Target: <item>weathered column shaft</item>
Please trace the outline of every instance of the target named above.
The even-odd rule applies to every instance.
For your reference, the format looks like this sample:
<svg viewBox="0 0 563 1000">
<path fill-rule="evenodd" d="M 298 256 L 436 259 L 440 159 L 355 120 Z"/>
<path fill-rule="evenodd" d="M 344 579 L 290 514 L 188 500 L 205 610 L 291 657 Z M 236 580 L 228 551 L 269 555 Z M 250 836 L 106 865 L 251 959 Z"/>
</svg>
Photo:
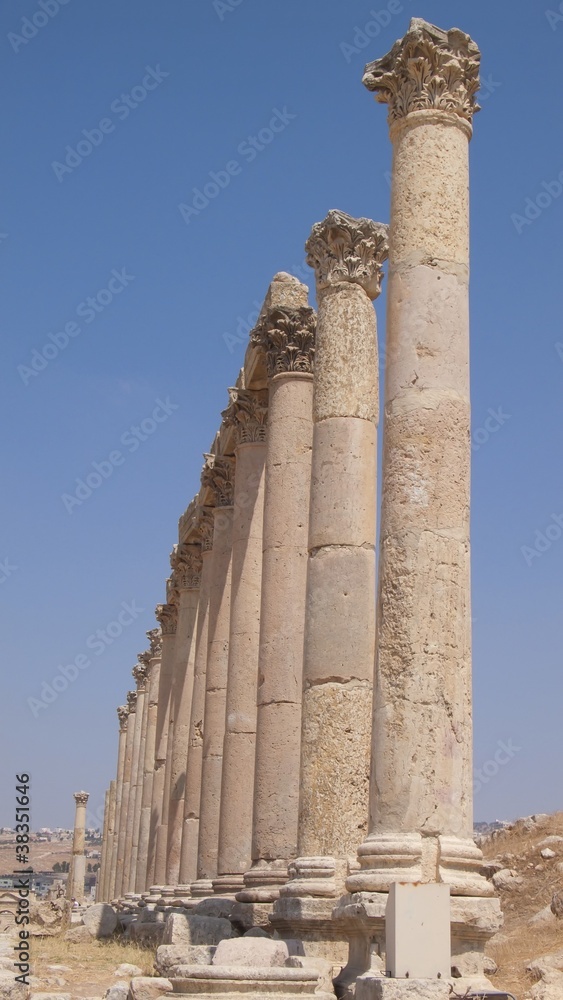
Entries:
<svg viewBox="0 0 563 1000">
<path fill-rule="evenodd" d="M 104 871 L 106 867 L 107 857 L 108 835 L 109 807 L 109 788 L 105 791 L 104 802 L 104 813 L 102 837 L 101 859 L 97 874 L 95 899 L 97 903 L 102 900 Z"/>
<path fill-rule="evenodd" d="M 116 797 L 116 781 L 115 779 L 110 782 L 108 801 L 108 819 L 106 839 L 106 848 L 100 894 L 100 901 L 109 902 L 111 898 L 110 893 L 111 864 L 113 853 L 113 845 L 115 833 Z"/>
<path fill-rule="evenodd" d="M 129 711 L 127 706 L 120 706 L 117 710 L 119 721 L 119 732 L 118 755 L 116 778 L 115 826 L 113 839 L 108 890 L 108 897 L 110 901 L 116 898 L 117 866 L 119 834 L 123 796 L 123 786 L 127 731 L 128 726 L 127 722 Z"/>
<path fill-rule="evenodd" d="M 127 847 L 124 860 L 123 893 L 134 892 L 136 876 L 135 832 L 138 827 L 138 821 L 137 804 L 139 796 L 139 772 L 142 777 L 142 764 L 140 759 L 143 724 L 146 720 L 144 703 L 145 697 L 147 674 L 146 667 L 138 663 L 132 672 L 137 684 L 136 718 L 133 741 L 130 791 L 126 830 L 126 841 Z"/>
<path fill-rule="evenodd" d="M 84 901 L 84 886 L 86 869 L 85 848 L 86 808 L 89 794 L 85 792 L 78 792 L 73 794 L 76 805 L 71 865 L 66 896 L 70 899 L 74 898 L 80 902 Z"/>
<path fill-rule="evenodd" d="M 148 683 L 145 701 L 147 708 L 146 736 L 145 741 L 139 831 L 139 840 L 137 857 L 135 893 L 145 893 L 150 887 L 148 868 L 149 842 L 150 837 L 153 779 L 155 762 L 157 718 L 162 646 L 162 638 L 160 629 L 154 629 L 147 633 L 150 643 Z"/>
<path fill-rule="evenodd" d="M 244 885 L 243 877 L 251 862 L 252 816 L 255 756 L 261 585 L 264 494 L 264 466 L 266 447 L 267 391 L 257 392 L 236 388 L 230 390 L 231 404 L 223 414 L 224 423 L 235 427 L 236 479 L 234 493 L 229 644 L 218 851 L 218 878 L 214 883 L 214 889 L 218 894 L 233 892 Z"/>
<path fill-rule="evenodd" d="M 125 891 L 124 884 L 125 859 L 129 846 L 126 839 L 128 813 L 130 805 L 130 796 L 134 741 L 136 718 L 136 692 L 130 691 L 127 695 L 127 700 L 129 712 L 127 720 L 127 727 L 122 792 L 122 796 L 119 825 L 115 893 L 119 899 Z"/>
<path fill-rule="evenodd" d="M 307 304 L 307 287 L 288 274 L 275 275 L 265 300 L 260 320 L 252 335 L 252 342 L 266 353 L 269 386 L 268 429 L 265 474 L 262 579 L 252 850 L 252 867 L 245 875 L 245 889 L 236 896 L 243 903 L 272 902 L 288 877 L 287 865 L 297 854 L 303 649 L 307 559 L 308 514 L 311 475 L 313 371 L 315 316 Z"/>
<path fill-rule="evenodd" d="M 159 683 L 155 743 L 155 759 L 152 788 L 151 818 L 147 867 L 148 885 L 163 886 L 165 877 L 166 847 L 165 832 L 163 822 L 167 809 L 165 802 L 166 761 L 169 731 L 170 699 L 173 673 L 175 637 L 177 621 L 177 608 L 175 602 L 164 605 L 157 605 L 156 616 L 162 627 L 162 653 Z"/>
<path fill-rule="evenodd" d="M 197 879 L 197 866 L 203 747 L 203 732 L 205 708 L 209 610 L 209 591 L 212 561 L 213 516 L 210 508 L 199 507 L 198 512 L 198 528 L 202 542 L 202 566 L 196 628 L 195 648 L 194 681 L 192 697 L 184 806 L 181 857 L 179 876 L 179 886 L 188 886 Z"/>
<path fill-rule="evenodd" d="M 209 466 L 204 472 L 204 478 L 215 492 L 214 527 L 209 596 L 208 631 L 208 654 L 207 665 L 198 854 L 198 878 L 191 888 L 194 895 L 206 895 L 212 893 L 212 879 L 217 876 L 217 862 L 222 768 L 228 659 L 231 585 L 232 521 L 233 515 L 234 459 L 209 456 Z"/>
<path fill-rule="evenodd" d="M 171 772 L 170 785 L 166 879 L 167 886 L 176 887 L 179 881 L 183 820 L 192 696 L 194 680 L 195 650 L 195 638 L 201 571 L 201 549 L 199 544 L 183 544 L 178 551 L 175 563 L 179 592 L 178 621 L 176 637 L 174 679 L 172 694 L 172 709 L 174 721 L 172 747 L 169 755 Z"/>
</svg>

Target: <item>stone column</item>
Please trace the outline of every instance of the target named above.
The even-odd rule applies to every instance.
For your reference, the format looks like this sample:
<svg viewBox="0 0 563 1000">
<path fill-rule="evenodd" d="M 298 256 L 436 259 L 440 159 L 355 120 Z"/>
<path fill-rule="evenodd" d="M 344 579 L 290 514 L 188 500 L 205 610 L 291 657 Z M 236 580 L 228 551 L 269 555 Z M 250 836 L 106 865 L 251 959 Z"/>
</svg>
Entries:
<svg viewBox="0 0 563 1000">
<path fill-rule="evenodd" d="M 123 786 L 127 730 L 129 710 L 127 706 L 121 706 L 117 709 L 119 724 L 118 763 L 117 763 L 116 786 L 115 825 L 112 849 L 108 890 L 108 897 L 110 901 L 116 898 L 117 866 L 119 831 L 121 816 L 123 796 Z"/>
<path fill-rule="evenodd" d="M 213 545 L 209 590 L 208 643 L 200 812 L 198 849 L 198 879 L 192 886 L 192 896 L 208 896 L 213 892 L 212 880 L 217 877 L 217 862 L 223 750 L 228 659 L 231 586 L 231 561 L 234 479 L 235 462 L 232 457 L 208 455 L 202 482 L 211 489 L 215 499 Z"/>
<path fill-rule="evenodd" d="M 106 845 L 105 855 L 103 863 L 103 873 L 100 892 L 100 901 L 109 902 L 111 898 L 110 892 L 111 863 L 113 852 L 113 845 L 115 833 L 116 797 L 116 780 L 112 780 L 110 783 L 108 803 L 108 819 Z"/>
<path fill-rule="evenodd" d="M 172 747 L 169 756 L 171 771 L 170 786 L 166 880 L 166 886 L 177 887 L 179 882 L 181 848 L 190 724 L 195 662 L 195 638 L 202 564 L 201 545 L 190 541 L 179 546 L 174 558 L 174 568 L 179 592 L 178 619 L 175 653 L 174 681 L 172 695 L 172 709 L 174 722 Z M 185 886 L 185 891 L 189 892 L 189 886 Z"/>
<path fill-rule="evenodd" d="M 139 662 L 131 671 L 137 685 L 136 715 L 133 741 L 129 807 L 127 816 L 126 835 L 126 841 L 127 847 L 124 861 L 123 894 L 133 894 L 136 878 L 136 858 L 138 843 L 134 841 L 138 835 L 138 805 L 140 809 L 139 775 L 142 779 L 141 747 L 143 728 L 143 724 L 146 720 L 145 709 L 145 697 L 147 678 L 147 667 Z"/>
<path fill-rule="evenodd" d="M 287 863 L 297 857 L 303 647 L 306 583 L 308 518 L 311 474 L 313 376 L 312 371 L 315 335 L 315 314 L 307 304 L 307 287 L 288 274 L 276 274 L 267 295 L 259 322 L 251 336 L 252 343 L 266 354 L 269 389 L 268 430 L 265 477 L 261 611 L 252 848 L 252 866 L 244 878 L 245 888 L 237 896 L 238 901 L 250 904 L 272 903 L 288 878 Z"/>
<path fill-rule="evenodd" d="M 306 937 L 311 947 L 338 960 L 346 954 L 341 928 L 329 922 L 335 899 L 342 891 L 358 833 L 367 828 L 373 666 L 375 635 L 376 442 L 379 405 L 376 321 L 372 301 L 380 292 L 383 262 L 387 255 L 387 227 L 367 219 L 356 219 L 332 210 L 323 222 L 314 226 L 306 245 L 309 263 L 316 269 L 318 312 L 314 381 L 314 424 L 305 635 L 298 858 L 290 867 L 293 878 L 280 891 L 272 920 L 283 935 Z"/>
<path fill-rule="evenodd" d="M 483 855 L 473 842 L 470 563 L 470 434 L 468 281 L 469 273 L 468 147 L 479 84 L 479 50 L 470 37 L 457 29 L 445 31 L 414 18 L 407 33 L 385 57 L 366 66 L 363 82 L 388 108 L 393 157 L 381 539 L 370 833 L 357 852 L 361 869 L 347 880 L 351 893 L 385 894 L 391 882 L 447 882 L 451 891 L 453 963 L 462 974 L 481 973 L 483 944 L 500 923 L 498 901 L 481 898 L 492 895 L 492 885 L 478 874 Z"/>
<path fill-rule="evenodd" d="M 255 757 L 262 557 L 264 494 L 264 472 L 268 393 L 233 387 L 230 392 L 230 405 L 222 414 L 225 425 L 235 427 L 236 475 L 232 529 L 232 562 L 228 669 L 218 851 L 218 877 L 212 885 L 217 894 L 230 894 L 244 887 L 244 874 L 251 862 L 252 817 Z"/>
<path fill-rule="evenodd" d="M 149 843 L 151 824 L 151 813 L 157 721 L 158 701 L 162 646 L 162 635 L 159 627 L 147 632 L 150 643 L 148 670 L 148 685 L 145 701 L 147 708 L 146 732 L 144 752 L 142 789 L 139 830 L 139 840 L 137 856 L 135 893 L 147 892 L 150 885 L 147 869 L 148 865 Z"/>
<path fill-rule="evenodd" d="M 105 791 L 104 804 L 104 813 L 102 837 L 101 859 L 97 874 L 96 882 L 95 901 L 98 902 L 102 899 L 104 871 L 106 867 L 107 859 L 108 833 L 109 807 L 109 788 Z"/>
<path fill-rule="evenodd" d="M 127 821 L 130 804 L 131 779 L 136 718 L 136 709 L 137 693 L 129 690 L 127 697 L 128 714 L 122 792 L 122 796 L 119 825 L 115 894 L 119 899 L 126 890 L 124 886 L 125 860 L 129 848 L 126 837 L 127 827 Z"/>
<path fill-rule="evenodd" d="M 186 894 L 186 887 L 197 880 L 197 865 L 203 750 L 203 730 L 205 707 L 209 612 L 209 592 L 212 563 L 213 518 L 212 508 L 200 506 L 197 511 L 197 529 L 201 539 L 202 565 L 197 616 L 195 647 L 194 679 L 191 709 L 185 791 L 179 883 L 182 893 Z"/>
<path fill-rule="evenodd" d="M 86 807 L 90 793 L 82 792 L 73 793 L 76 805 L 73 839 L 72 857 L 67 889 L 67 899 L 75 899 L 79 902 L 84 902 L 84 885 L 86 868 L 85 849 Z"/>
<path fill-rule="evenodd" d="M 138 659 L 140 667 L 144 672 L 143 708 L 142 712 L 141 731 L 138 756 L 138 764 L 135 789 L 133 830 L 132 835 L 131 858 L 129 873 L 129 892 L 136 895 L 137 872 L 141 826 L 141 816 L 144 778 L 144 768 L 149 706 L 150 667 L 151 655 L 149 650 L 138 654 Z"/>
<path fill-rule="evenodd" d="M 170 696 L 173 670 L 175 637 L 177 624 L 177 607 L 175 602 L 157 606 L 155 613 L 161 627 L 162 639 L 162 647 L 157 710 L 155 741 L 155 757 L 152 788 L 151 815 L 147 866 L 148 886 L 155 884 L 155 888 L 164 888 L 165 868 L 165 843 L 162 829 L 165 793 L 166 761 L 169 727 Z"/>
</svg>

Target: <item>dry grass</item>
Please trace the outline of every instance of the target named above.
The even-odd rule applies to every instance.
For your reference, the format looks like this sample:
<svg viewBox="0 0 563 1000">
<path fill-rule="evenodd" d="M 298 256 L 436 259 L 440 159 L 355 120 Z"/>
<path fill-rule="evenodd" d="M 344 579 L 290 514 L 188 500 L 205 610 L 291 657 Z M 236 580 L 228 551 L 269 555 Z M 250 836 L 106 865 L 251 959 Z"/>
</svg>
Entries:
<svg viewBox="0 0 563 1000">
<path fill-rule="evenodd" d="M 138 966 L 146 977 L 154 974 L 154 949 L 143 947 L 135 942 L 126 941 L 118 937 L 107 940 L 76 942 L 66 942 L 61 934 L 53 937 L 34 938 L 32 944 L 32 974 L 42 980 L 42 984 L 36 986 L 38 990 L 48 989 L 57 992 L 70 992 L 73 997 L 102 997 L 108 987 L 119 981 L 114 973 L 119 964 L 126 963 Z M 60 972 L 48 970 L 47 965 L 62 965 L 72 968 L 71 972 Z M 65 986 L 53 982 L 58 976 L 65 980 Z"/>
<path fill-rule="evenodd" d="M 505 989 L 520 997 L 528 992 L 534 981 L 525 967 L 534 958 L 563 949 L 563 920 L 553 924 L 529 925 L 530 918 L 549 905 L 554 891 L 563 889 L 563 872 L 556 866 L 563 861 L 563 845 L 551 845 L 558 856 L 550 860 L 542 859 L 537 845 L 549 835 L 563 836 L 563 813 L 557 813 L 534 830 L 527 830 L 521 820 L 511 829 L 498 834 L 483 845 L 485 859 L 499 859 L 506 867 L 517 871 L 524 881 L 520 886 L 510 891 L 501 892 L 501 903 L 504 914 L 504 925 L 497 942 L 493 939 L 486 951 L 498 964 L 498 971 L 491 979 L 497 989 Z"/>
</svg>

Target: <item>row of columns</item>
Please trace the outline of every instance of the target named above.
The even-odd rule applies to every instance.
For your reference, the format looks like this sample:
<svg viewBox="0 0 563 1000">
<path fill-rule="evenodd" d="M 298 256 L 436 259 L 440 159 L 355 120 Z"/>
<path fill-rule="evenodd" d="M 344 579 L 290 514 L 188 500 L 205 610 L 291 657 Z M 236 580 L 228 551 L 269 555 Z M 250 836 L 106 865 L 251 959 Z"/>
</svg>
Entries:
<svg viewBox="0 0 563 1000">
<path fill-rule="evenodd" d="M 392 881 L 446 882 L 453 896 L 454 953 L 477 955 L 499 922 L 499 907 L 479 869 L 482 858 L 472 839 L 470 581 L 469 577 L 468 156 L 480 56 L 474 41 L 456 29 L 447 32 L 416 19 L 387 56 L 367 66 L 363 82 L 388 107 L 393 154 L 390 237 L 386 225 L 332 211 L 312 231 L 305 248 L 316 277 L 318 317 L 308 305 L 306 287 L 287 274 L 276 274 L 267 295 L 241 372 L 202 472 L 201 491 L 183 516 L 165 603 L 156 609 L 160 625 L 134 671 L 137 687 L 120 713 L 117 778 L 109 790 L 100 891 L 107 900 L 142 893 L 169 899 L 233 895 L 241 907 L 267 908 L 270 924 L 283 937 L 301 937 L 311 950 L 345 959 L 345 940 L 353 940 L 348 975 L 367 967 L 370 941 L 381 939 L 386 896 Z M 376 491 L 379 400 L 376 318 L 372 302 L 378 298 L 386 257 L 389 262 L 380 534 L 376 632 Z"/>
</svg>

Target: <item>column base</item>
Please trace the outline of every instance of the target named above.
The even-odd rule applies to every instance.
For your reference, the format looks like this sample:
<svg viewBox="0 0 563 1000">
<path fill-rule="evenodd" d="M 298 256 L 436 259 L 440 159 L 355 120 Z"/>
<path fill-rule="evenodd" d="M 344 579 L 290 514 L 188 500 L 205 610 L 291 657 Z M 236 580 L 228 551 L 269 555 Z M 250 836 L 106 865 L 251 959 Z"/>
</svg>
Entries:
<svg viewBox="0 0 563 1000">
<path fill-rule="evenodd" d="M 282 940 L 298 939 L 303 942 L 304 954 L 309 957 L 318 957 L 327 959 L 335 964 L 345 965 L 348 957 L 348 941 L 344 922 L 333 919 L 334 899 L 320 898 L 305 898 L 292 896 L 280 897 L 274 904 L 269 923 Z"/>
<path fill-rule="evenodd" d="M 479 873 L 483 863 L 482 852 L 471 839 L 437 835 L 424 836 L 416 832 L 405 834 L 371 834 L 357 851 L 361 868 L 346 879 L 346 887 L 349 893 L 369 893 L 388 892 L 391 882 L 425 882 L 438 881 L 450 886 L 452 895 L 461 896 L 489 897 L 494 896 L 494 887 Z"/>
<path fill-rule="evenodd" d="M 191 884 L 191 895 L 195 898 L 200 898 L 213 896 L 213 881 L 210 879 L 205 879 L 201 878 Z"/>
<path fill-rule="evenodd" d="M 244 876 L 244 888 L 237 893 L 236 900 L 242 903 L 272 903 L 279 898 L 281 887 L 288 882 L 289 876 L 287 862 L 283 861 L 268 862 L 259 860 Z"/>
<path fill-rule="evenodd" d="M 222 896 L 233 896 L 241 890 L 244 886 L 244 875 L 241 873 L 236 873 L 232 874 L 222 874 L 212 881 L 214 894 Z"/>
<path fill-rule="evenodd" d="M 222 997 L 252 998 L 252 1000 L 269 1000 L 273 995 L 279 1000 L 292 1000 L 296 997 L 309 997 L 313 1000 L 335 1000 L 332 993 L 316 991 L 318 984 L 318 973 L 304 969 L 277 967 L 266 968 L 231 966 L 191 966 L 180 966 L 181 975 L 170 980 L 173 986 L 174 996 L 196 996 L 201 1000 Z"/>
<path fill-rule="evenodd" d="M 273 928 L 270 922 L 270 918 L 272 911 L 273 903 L 247 902 L 240 902 L 236 901 L 230 914 L 230 918 L 232 922 L 242 928 L 244 933 L 254 927 L 260 927 L 268 932 L 272 932 Z"/>
</svg>

